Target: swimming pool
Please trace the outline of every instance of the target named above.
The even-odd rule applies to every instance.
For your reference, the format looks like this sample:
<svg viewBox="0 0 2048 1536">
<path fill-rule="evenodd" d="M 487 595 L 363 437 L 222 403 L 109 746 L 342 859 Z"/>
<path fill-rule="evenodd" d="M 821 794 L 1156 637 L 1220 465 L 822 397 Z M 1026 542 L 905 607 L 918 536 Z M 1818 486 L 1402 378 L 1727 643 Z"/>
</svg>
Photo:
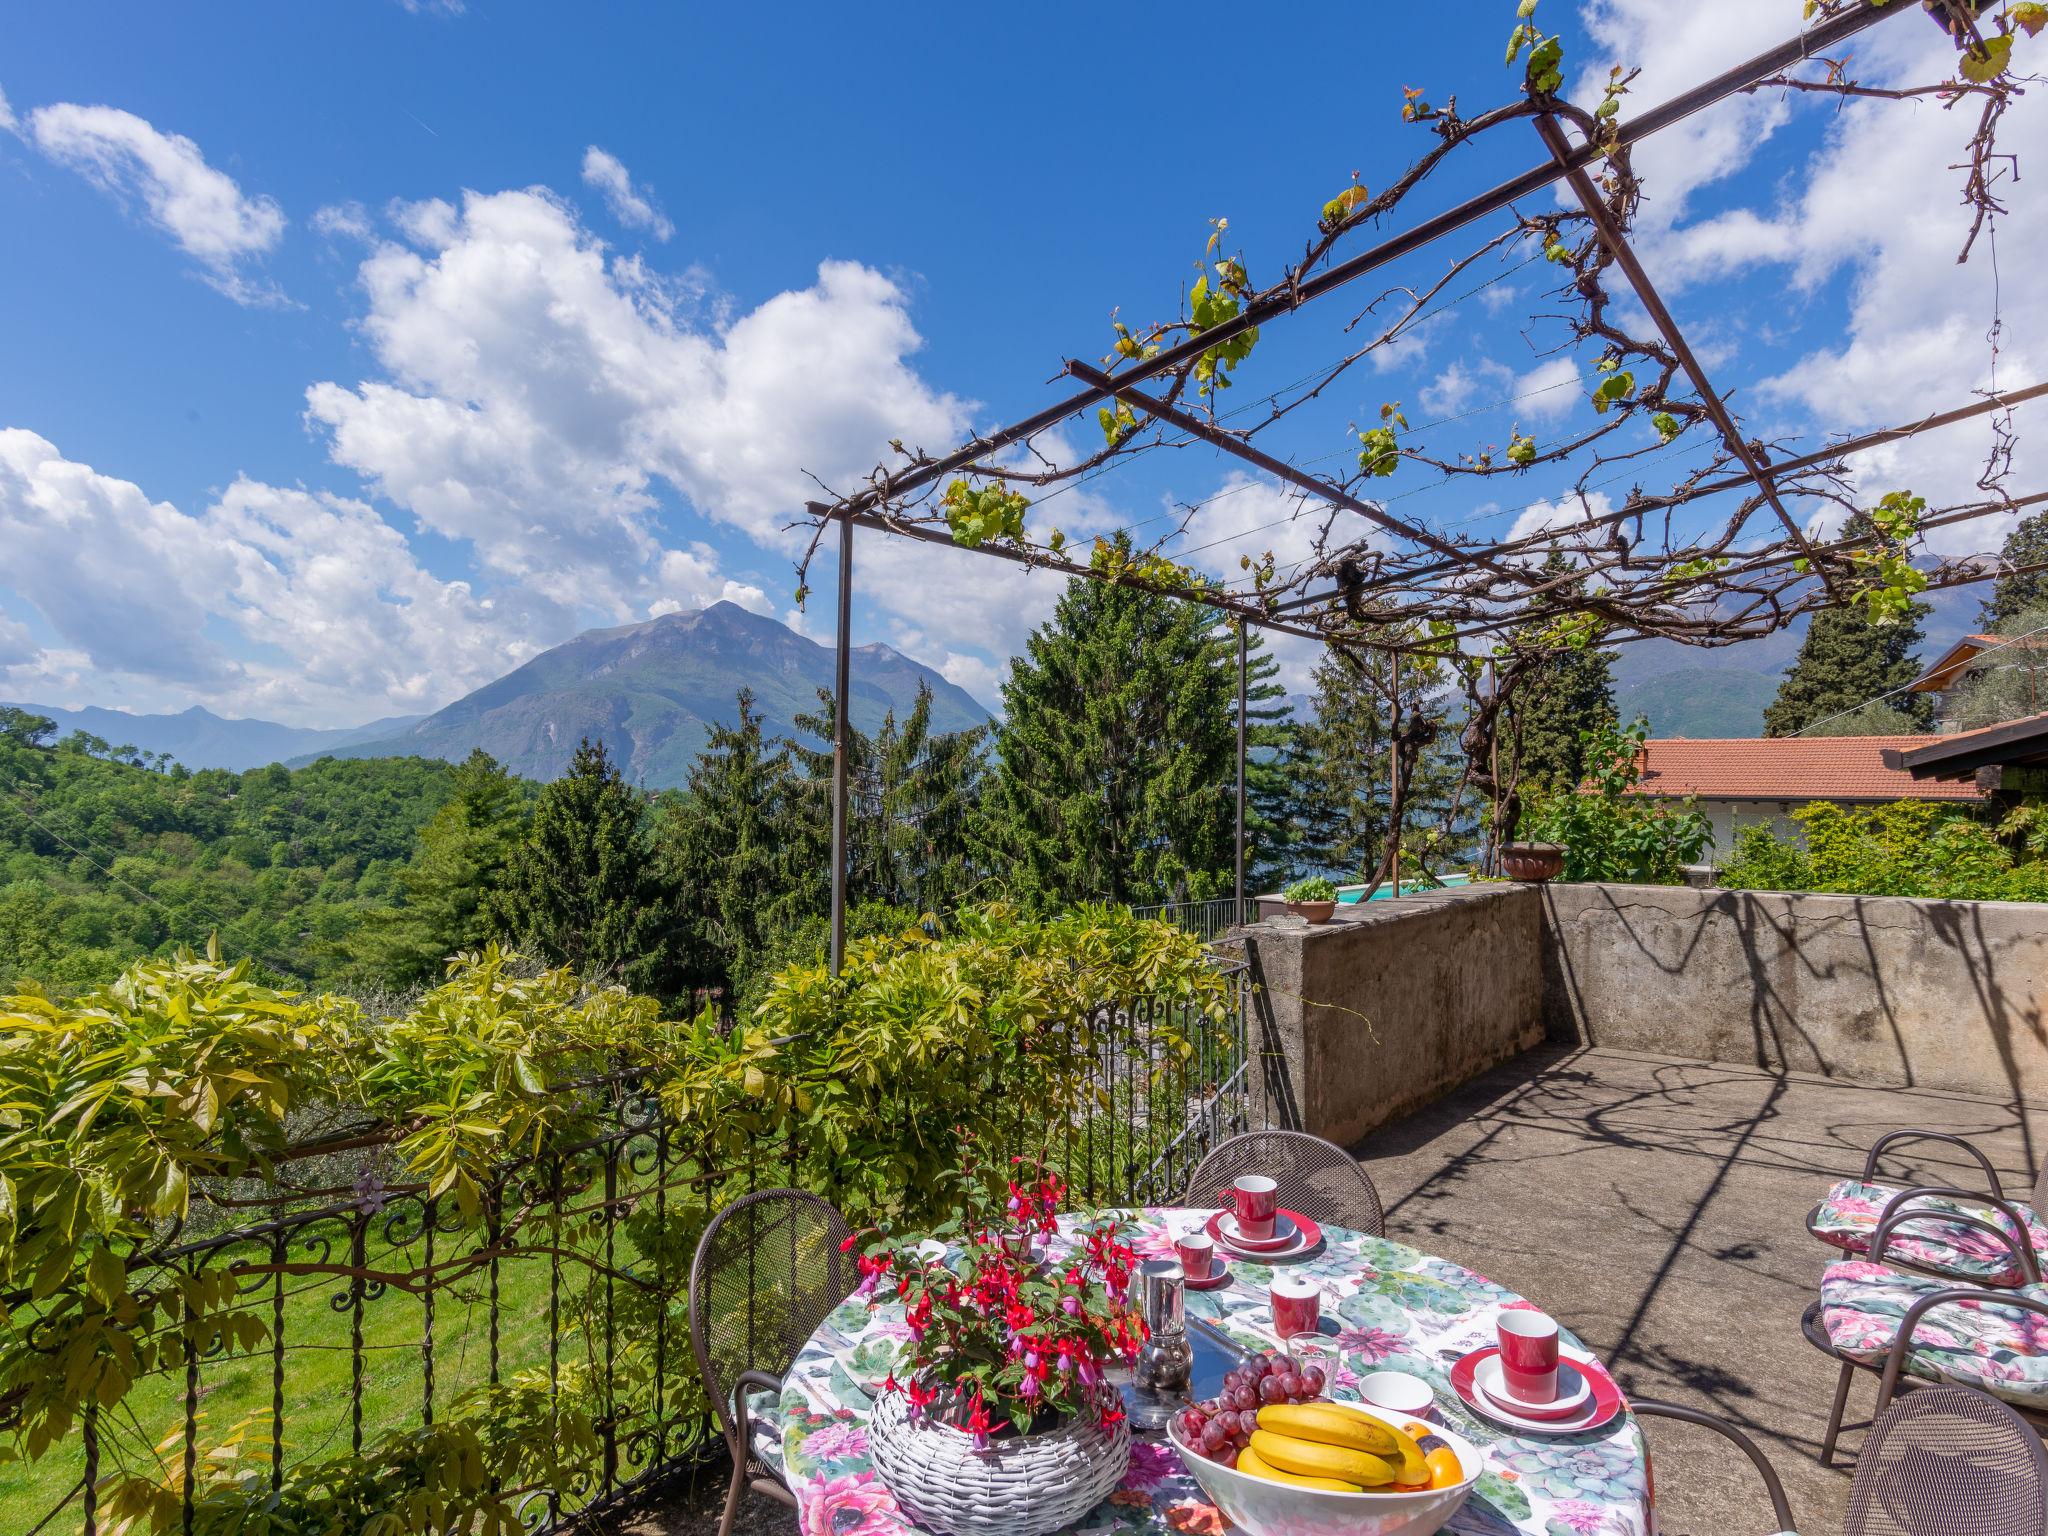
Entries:
<svg viewBox="0 0 2048 1536">
<path fill-rule="evenodd" d="M 1392 884 L 1384 882 L 1368 897 L 1364 896 L 1366 888 L 1363 884 L 1339 887 L 1338 900 L 1340 905 L 1357 904 L 1361 899 L 1374 900 L 1390 899 L 1393 895 Z M 1435 878 L 1434 884 L 1415 881 L 1403 881 L 1403 895 L 1419 894 L 1435 888 L 1463 886 L 1470 883 L 1471 875 L 1454 873 Z"/>
</svg>

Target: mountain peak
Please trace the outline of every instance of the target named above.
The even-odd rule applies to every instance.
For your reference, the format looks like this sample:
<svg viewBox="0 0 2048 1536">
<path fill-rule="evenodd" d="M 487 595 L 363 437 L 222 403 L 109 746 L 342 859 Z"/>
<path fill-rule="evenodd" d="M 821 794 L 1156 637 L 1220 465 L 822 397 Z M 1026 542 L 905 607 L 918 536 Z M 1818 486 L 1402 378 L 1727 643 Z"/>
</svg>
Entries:
<svg viewBox="0 0 2048 1536">
<path fill-rule="evenodd" d="M 603 740 L 629 780 L 652 789 L 680 786 L 714 726 L 737 723 L 737 692 L 750 689 L 765 731 L 774 736 L 797 737 L 796 717 L 817 711 L 819 691 L 831 689 L 835 670 L 832 650 L 768 617 L 723 599 L 700 610 L 677 610 L 638 623 L 583 632 L 399 733 L 364 739 L 343 749 L 348 756 L 421 755 L 459 761 L 480 746 L 516 774 L 545 781 L 565 771 L 580 739 Z M 885 645 L 874 644 L 853 649 L 851 716 L 857 727 L 872 732 L 892 710 L 899 718 L 914 706 L 921 684 L 932 691 L 932 728 L 941 732 L 985 724 L 988 710 L 941 675 Z"/>
</svg>

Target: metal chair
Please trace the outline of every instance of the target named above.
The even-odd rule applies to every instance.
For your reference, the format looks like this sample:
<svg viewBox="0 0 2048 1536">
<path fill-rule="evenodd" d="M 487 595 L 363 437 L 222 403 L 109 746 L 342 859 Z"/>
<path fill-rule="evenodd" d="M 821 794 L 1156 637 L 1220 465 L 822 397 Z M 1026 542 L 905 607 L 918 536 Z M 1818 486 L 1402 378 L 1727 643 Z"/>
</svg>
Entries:
<svg viewBox="0 0 2048 1536">
<path fill-rule="evenodd" d="M 1374 1236 L 1384 1236 L 1384 1208 L 1374 1184 L 1355 1159 L 1334 1144 L 1306 1133 L 1281 1130 L 1246 1131 L 1221 1143 L 1204 1157 L 1190 1176 L 1182 1201 L 1187 1207 L 1226 1207 L 1229 1189 L 1240 1175 L 1263 1174 L 1276 1180 L 1280 1205 L 1323 1223 L 1329 1223 Z"/>
<path fill-rule="evenodd" d="M 2027 1424 L 2005 1404 L 1965 1387 L 1932 1387 L 1898 1400 L 1880 1413 L 1854 1473 L 1843 1536 L 2037 1536 L 2048 1527 L 2048 1452 Z M 1669 1418 L 1710 1428 L 1739 1447 L 1760 1471 L 1780 1532 L 1793 1530 L 1792 1516 L 1781 1485 L 1766 1456 L 1739 1428 L 1713 1415 L 1665 1403 L 1634 1398 L 1630 1405 L 1638 1415 Z"/>
<path fill-rule="evenodd" d="M 725 1207 L 710 1223 L 698 1244 L 690 1276 L 689 1323 L 693 1355 L 732 1458 L 733 1468 L 717 1536 L 729 1536 L 743 1491 L 749 1487 L 794 1507 L 795 1500 L 756 1438 L 767 1431 L 749 1420 L 747 1397 L 751 1392 L 782 1392 L 782 1377 L 817 1327 L 858 1285 L 857 1265 L 840 1247 L 850 1234 L 848 1223 L 831 1204 L 806 1191 L 778 1188 L 754 1192 Z"/>
<path fill-rule="evenodd" d="M 1854 1374 L 1860 1370 L 1880 1376 L 1874 1416 L 1881 1416 L 1901 1389 L 1926 1390 L 1934 1379 L 1907 1368 L 1917 1329 L 1929 1311 L 1955 1303 L 1996 1313 L 2027 1312 L 2048 1316 L 2048 1302 L 2035 1295 L 1978 1287 L 1946 1285 L 1935 1277 L 1920 1280 L 1892 1268 L 1890 1283 L 1899 1287 L 1903 1312 L 1882 1364 L 1848 1354 L 1836 1346 L 1823 1319 L 1824 1299 L 1813 1301 L 1801 1317 L 1801 1330 L 1809 1342 L 1842 1365 L 1819 1456 L 1822 1466 L 1831 1466 Z M 1870 1246 L 1874 1261 L 1890 1267 L 1894 1262 L 1888 1249 L 1898 1226 L 1911 1218 L 1905 1210 L 1894 1210 L 1884 1218 Z M 2039 1272 L 2017 1238 L 1986 1228 L 2010 1247 L 2015 1259 L 2038 1281 Z M 2022 1421 L 2048 1432 L 2048 1414 L 2036 1407 L 2007 1405 Z"/>
<path fill-rule="evenodd" d="M 1949 1132 L 1908 1127 L 1884 1133 L 1871 1145 L 1862 1170 L 1855 1183 L 1887 1191 L 1886 1205 L 1875 1226 L 1902 1214 L 1924 1196 L 1964 1202 L 1996 1210 L 2010 1222 L 2013 1233 L 2029 1232 L 2028 1217 L 2048 1212 L 2048 1159 L 2044 1159 L 2028 1203 L 2022 1206 L 2008 1199 L 2001 1180 L 1989 1157 L 1969 1140 Z M 1988 1193 L 1940 1184 L 1909 1186 L 1872 1185 L 1882 1156 L 1889 1147 L 1909 1142 L 1935 1142 L 1960 1148 L 1975 1162 L 1988 1187 Z M 2039 1282 L 2039 1257 L 2029 1247 L 2024 1268 L 2003 1278 L 1986 1278 L 1959 1271 L 1941 1262 L 1919 1262 L 1901 1253 L 1892 1253 L 1884 1262 L 1920 1273 L 1958 1279 L 1966 1283 L 1999 1286 Z M 1914 1227 L 1934 1230 L 1972 1230 L 1996 1237 L 2007 1236 L 1983 1220 L 1921 1207 L 1917 1215 L 1906 1218 Z M 1854 1233 L 1823 1231 L 1819 1223 L 1833 1193 L 1810 1211 L 1806 1223 L 1811 1234 L 1833 1247 L 1855 1254 L 1872 1252 L 1875 1243 L 1858 1241 Z"/>
</svg>

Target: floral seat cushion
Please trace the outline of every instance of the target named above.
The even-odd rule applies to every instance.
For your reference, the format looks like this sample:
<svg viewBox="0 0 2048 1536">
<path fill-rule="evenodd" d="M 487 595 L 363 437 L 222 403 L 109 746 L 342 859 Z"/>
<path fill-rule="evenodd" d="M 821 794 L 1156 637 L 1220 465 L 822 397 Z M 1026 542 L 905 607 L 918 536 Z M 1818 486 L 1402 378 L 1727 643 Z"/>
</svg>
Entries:
<svg viewBox="0 0 2048 1536">
<path fill-rule="evenodd" d="M 1903 1369 L 1914 1378 L 1976 1388 L 2021 1407 L 2048 1411 L 2048 1314 L 1989 1301 L 1954 1301 L 1932 1307 L 1916 1325 Z M 1867 1260 L 1841 1260 L 1828 1265 L 1821 1284 L 1821 1322 L 1831 1343 L 1843 1357 L 1881 1368 L 1907 1312 L 1920 1299 L 1955 1286 L 1938 1278 L 1904 1273 Z M 2048 1286 L 2021 1286 L 2012 1294 L 2048 1302 Z"/>
<path fill-rule="evenodd" d="M 784 1445 L 778 1395 L 768 1390 L 747 1393 L 748 1423 L 748 1443 L 755 1459 L 778 1478 L 786 1478 Z"/>
<path fill-rule="evenodd" d="M 1928 1213 L 1901 1224 L 1887 1241 L 1885 1257 L 1976 1283 L 1995 1286 L 2018 1286 L 2024 1279 L 2010 1250 L 1986 1232 L 1945 1218 L 1966 1214 L 2011 1232 L 2012 1219 L 1994 1207 L 1931 1195 L 1916 1198 L 1911 1209 Z M 1852 1253 L 1866 1254 L 1885 1210 L 1903 1189 L 1850 1179 L 1836 1184 L 1809 1217 L 1809 1229 L 1821 1240 Z M 2026 1218 L 2026 1236 L 2038 1256 L 2048 1251 L 2048 1230 L 2025 1205 L 2018 1208 Z"/>
</svg>

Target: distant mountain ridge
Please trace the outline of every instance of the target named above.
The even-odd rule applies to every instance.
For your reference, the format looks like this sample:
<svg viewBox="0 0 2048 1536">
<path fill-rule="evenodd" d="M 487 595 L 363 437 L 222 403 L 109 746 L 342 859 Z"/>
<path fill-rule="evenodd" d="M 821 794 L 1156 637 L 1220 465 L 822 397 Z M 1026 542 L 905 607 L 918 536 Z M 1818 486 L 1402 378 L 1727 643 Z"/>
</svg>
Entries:
<svg viewBox="0 0 2048 1536">
<path fill-rule="evenodd" d="M 149 753 L 165 753 L 192 770 L 215 768 L 238 772 L 295 757 L 336 752 L 362 740 L 390 734 L 423 718 L 417 715 L 387 717 L 349 728 L 302 728 L 259 719 L 222 717 L 198 705 L 176 713 L 138 714 L 96 706 L 73 710 L 45 704 L 21 703 L 14 706 L 54 720 L 60 735 L 83 731 L 106 740 L 112 747 L 133 746 Z"/>
<path fill-rule="evenodd" d="M 517 775 L 547 781 L 565 772 L 581 738 L 603 740 L 628 780 L 649 789 L 680 787 L 715 725 L 736 723 L 738 689 L 751 688 L 764 729 L 771 735 L 796 736 L 795 716 L 818 711 L 818 689 L 832 687 L 835 653 L 770 618 L 723 601 L 703 610 L 671 613 L 644 623 L 584 632 L 435 713 L 393 732 L 317 749 L 306 756 L 418 756 L 459 761 L 479 746 Z M 858 728 L 872 732 L 892 709 L 899 720 L 914 706 L 920 683 L 932 688 L 932 730 L 953 731 L 987 723 L 990 714 L 962 688 L 884 644 L 855 647 L 851 655 L 852 721 Z"/>
</svg>

